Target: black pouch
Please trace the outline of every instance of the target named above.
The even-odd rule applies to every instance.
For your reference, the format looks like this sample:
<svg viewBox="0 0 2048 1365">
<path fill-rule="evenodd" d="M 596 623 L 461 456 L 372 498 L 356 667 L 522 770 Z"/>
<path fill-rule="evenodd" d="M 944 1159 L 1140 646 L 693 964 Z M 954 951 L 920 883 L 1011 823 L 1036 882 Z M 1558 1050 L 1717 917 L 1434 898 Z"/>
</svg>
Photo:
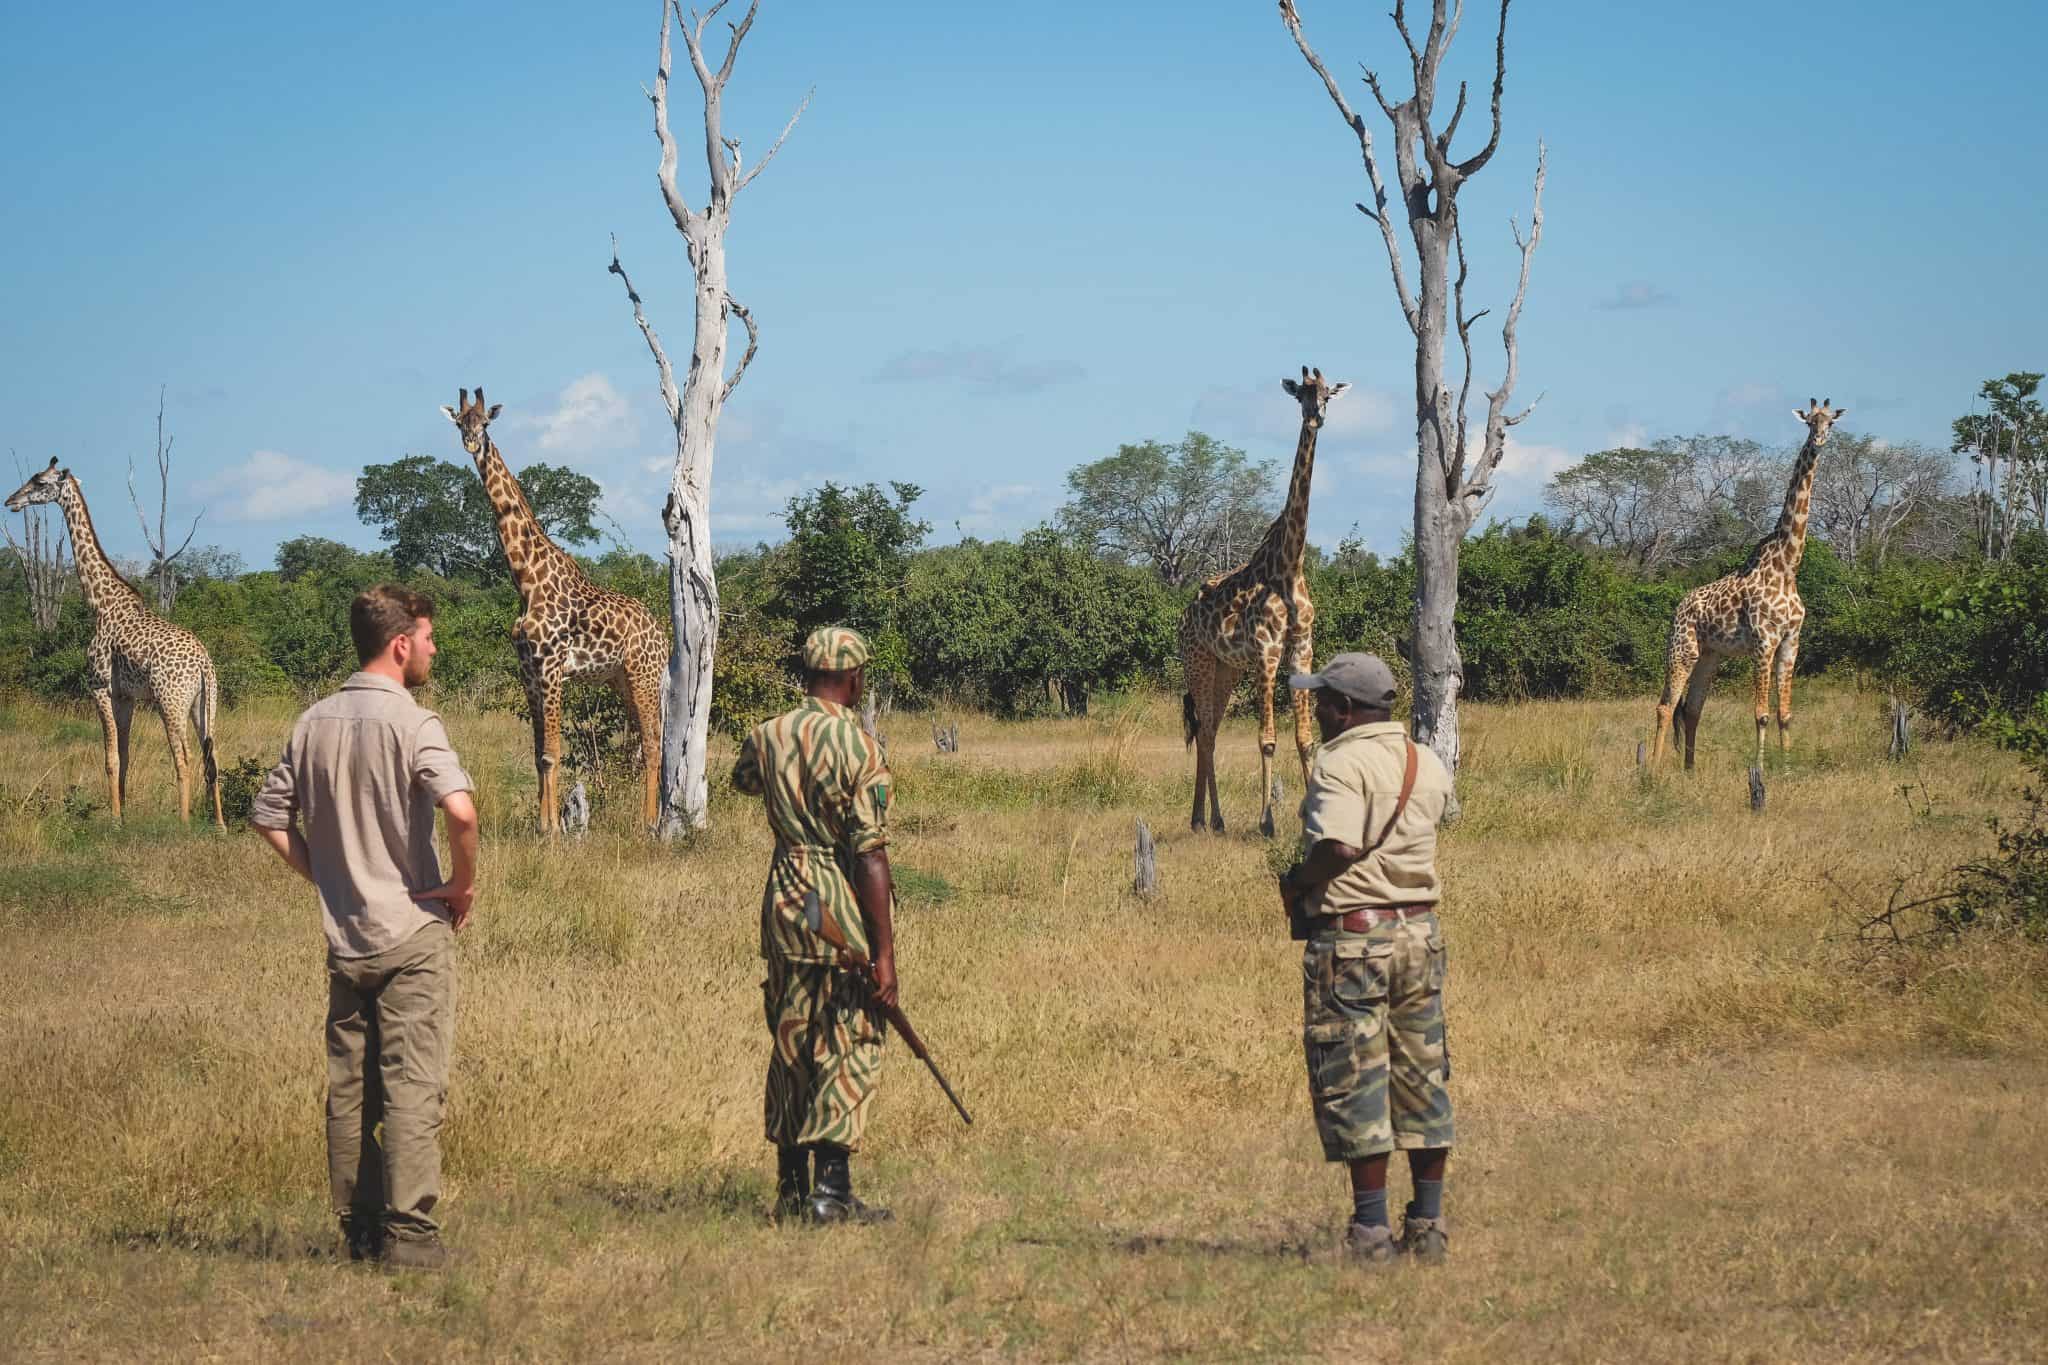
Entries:
<svg viewBox="0 0 2048 1365">
<path fill-rule="evenodd" d="M 1287 913 L 1290 941 L 1307 941 L 1312 935 L 1321 916 L 1307 915 L 1303 903 L 1306 897 L 1295 897 L 1287 902 Z"/>
</svg>

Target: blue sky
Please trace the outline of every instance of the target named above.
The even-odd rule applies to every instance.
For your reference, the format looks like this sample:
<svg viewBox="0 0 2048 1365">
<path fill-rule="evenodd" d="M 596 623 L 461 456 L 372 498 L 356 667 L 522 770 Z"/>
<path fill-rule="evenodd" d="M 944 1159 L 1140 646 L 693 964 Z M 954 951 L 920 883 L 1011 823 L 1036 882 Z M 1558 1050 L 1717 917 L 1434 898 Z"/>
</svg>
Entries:
<svg viewBox="0 0 2048 1365">
<path fill-rule="evenodd" d="M 479 381 L 507 409 L 494 430 L 515 467 L 541 458 L 591 473 L 636 544 L 654 549 L 671 442 L 648 357 L 607 263 L 612 232 L 658 327 L 682 351 L 690 329 L 687 263 L 657 198 L 648 106 L 658 7 L 635 4 L 124 7 L 10 6 L 1 17 L 0 446 L 36 465 L 57 454 L 79 475 L 115 554 L 143 552 L 123 484 L 131 456 L 146 476 L 160 383 L 180 465 L 173 512 L 206 510 L 199 536 L 265 566 L 277 541 L 308 531 L 372 545 L 351 511 L 355 473 L 410 452 L 464 459 L 439 406 Z M 761 320 L 763 349 L 727 412 L 714 475 L 713 535 L 729 545 L 779 533 L 782 503 L 824 479 L 917 481 L 936 536 L 1013 534 L 1052 513 L 1072 465 L 1198 426 L 1266 458 L 1290 456 L 1297 413 L 1276 382 L 1305 362 L 1356 385 L 1334 411 L 1315 481 L 1312 537 L 1331 545 L 1355 523 L 1374 549 L 1398 548 L 1413 483 L 1412 345 L 1395 309 L 1378 234 L 1350 206 L 1365 193 L 1356 147 L 1268 3 L 831 4 L 765 0 L 727 96 L 727 126 L 757 158 L 810 87 L 817 95 L 777 161 L 740 199 L 729 239 L 732 289 Z M 1851 408 L 1844 427 L 1939 444 L 1984 377 L 2045 365 L 2043 10 L 2004 2 L 1944 17 L 1909 3 L 1522 4 L 1511 13 L 1504 145 L 1463 198 L 1476 305 L 1502 305 L 1512 287 L 1508 215 L 1525 214 L 1537 138 L 1551 147 L 1545 227 L 1522 324 L 1522 396 L 1546 394 L 1506 469 L 1496 514 L 1533 510 L 1547 474 L 1586 451 L 1672 432 L 1729 431 L 1779 442 L 1797 434 L 1788 408 L 1814 394 Z M 1360 61 L 1407 89 L 1399 42 L 1378 1 L 1300 0 L 1310 38 L 1363 105 Z M 1492 15 L 1474 10 L 1449 66 L 1478 85 L 1490 77 Z M 701 198 L 702 159 L 690 155 L 695 84 L 676 78 L 684 185 Z M 1483 322 L 1478 392 L 1499 373 L 1498 336 Z"/>
</svg>

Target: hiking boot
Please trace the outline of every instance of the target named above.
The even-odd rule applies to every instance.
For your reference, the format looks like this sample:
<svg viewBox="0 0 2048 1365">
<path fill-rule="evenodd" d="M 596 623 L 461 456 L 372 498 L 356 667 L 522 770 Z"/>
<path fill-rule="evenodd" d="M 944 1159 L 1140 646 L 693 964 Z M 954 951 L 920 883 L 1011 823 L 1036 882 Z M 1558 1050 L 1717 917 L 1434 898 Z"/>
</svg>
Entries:
<svg viewBox="0 0 2048 1365">
<path fill-rule="evenodd" d="M 1413 1258 L 1417 1263 L 1434 1264 L 1444 1262 L 1448 1253 L 1448 1234 L 1447 1223 L 1443 1218 L 1425 1219 L 1409 1215 L 1404 1217 L 1402 1234 L 1398 1244 L 1398 1252 Z"/>
<path fill-rule="evenodd" d="M 811 1162 L 809 1149 L 800 1147 L 778 1148 L 778 1177 L 777 1194 L 772 1213 L 773 1220 L 780 1222 L 804 1217 L 807 1213 L 811 1192 Z"/>
<path fill-rule="evenodd" d="M 846 1223 L 858 1225 L 872 1225 L 893 1220 L 893 1212 L 887 1209 L 869 1206 L 849 1192 L 842 1194 L 821 1188 L 813 1194 L 804 1211 L 804 1222 L 814 1226 L 825 1226 Z"/>
<path fill-rule="evenodd" d="M 447 1250 L 439 1238 L 414 1238 L 393 1236 L 386 1239 L 382 1259 L 388 1268 L 434 1271 L 445 1269 L 448 1259 Z"/>
<path fill-rule="evenodd" d="M 1396 1246 L 1389 1228 L 1383 1224 L 1370 1224 L 1353 1221 L 1347 1225 L 1344 1249 L 1347 1258 L 1364 1263 L 1382 1263 L 1391 1261 L 1396 1253 Z"/>
</svg>

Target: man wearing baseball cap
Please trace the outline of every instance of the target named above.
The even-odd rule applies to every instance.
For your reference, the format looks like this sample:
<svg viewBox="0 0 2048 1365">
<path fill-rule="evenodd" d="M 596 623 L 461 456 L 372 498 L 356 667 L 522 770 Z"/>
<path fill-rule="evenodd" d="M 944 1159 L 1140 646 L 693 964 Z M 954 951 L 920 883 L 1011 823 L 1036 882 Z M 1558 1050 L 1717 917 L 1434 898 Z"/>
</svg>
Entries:
<svg viewBox="0 0 2048 1365">
<path fill-rule="evenodd" d="M 857 631 L 824 626 L 811 633 L 802 652 L 806 697 L 797 707 L 755 728 L 743 743 L 731 777 L 736 790 L 760 797 L 776 843 L 762 899 L 760 951 L 767 967 L 762 985 L 771 1047 L 765 1086 L 765 1129 L 778 1151 L 777 1216 L 815 1224 L 884 1222 L 890 1212 L 868 1206 L 852 1194 L 849 1159 L 860 1145 L 882 1061 L 883 1033 L 874 1002 L 894 1003 L 897 989 L 891 915 L 893 891 L 887 848 L 891 778 L 878 742 L 862 730 L 858 713 L 870 648 Z M 838 950 L 808 925 L 807 900 L 831 921 L 849 948 L 873 962 L 873 977 L 838 969 Z"/>
<path fill-rule="evenodd" d="M 1445 1168 L 1453 1137 L 1443 1005 L 1446 957 L 1438 915 L 1441 887 L 1435 863 L 1437 826 L 1455 803 L 1450 775 L 1430 748 L 1414 744 L 1392 713 L 1397 687 L 1389 665 L 1371 654 L 1343 653 L 1315 673 L 1291 675 L 1292 688 L 1313 693 L 1322 739 L 1302 807 L 1304 857 L 1281 878 L 1281 897 L 1304 927 L 1304 1045 L 1314 1117 L 1327 1160 L 1348 1163 L 1354 1204 L 1345 1247 L 1360 1260 L 1378 1263 L 1405 1252 L 1419 1261 L 1441 1261 L 1449 1243 L 1441 1206 Z M 1386 1189 L 1389 1155 L 1396 1148 L 1407 1151 L 1414 1189 L 1399 1240 L 1390 1233 Z"/>
</svg>

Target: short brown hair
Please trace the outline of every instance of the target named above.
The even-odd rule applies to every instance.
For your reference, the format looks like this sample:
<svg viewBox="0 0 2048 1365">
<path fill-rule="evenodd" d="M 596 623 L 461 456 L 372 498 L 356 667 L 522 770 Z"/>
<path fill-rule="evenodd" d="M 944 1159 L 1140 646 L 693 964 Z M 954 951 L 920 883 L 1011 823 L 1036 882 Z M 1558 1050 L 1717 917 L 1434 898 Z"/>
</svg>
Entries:
<svg viewBox="0 0 2048 1365">
<path fill-rule="evenodd" d="M 350 630 L 361 663 L 366 663 L 380 655 L 393 639 L 413 631 L 419 618 L 432 618 L 435 606 L 429 597 L 396 584 L 385 584 L 362 591 L 352 601 L 349 614 Z"/>
</svg>

